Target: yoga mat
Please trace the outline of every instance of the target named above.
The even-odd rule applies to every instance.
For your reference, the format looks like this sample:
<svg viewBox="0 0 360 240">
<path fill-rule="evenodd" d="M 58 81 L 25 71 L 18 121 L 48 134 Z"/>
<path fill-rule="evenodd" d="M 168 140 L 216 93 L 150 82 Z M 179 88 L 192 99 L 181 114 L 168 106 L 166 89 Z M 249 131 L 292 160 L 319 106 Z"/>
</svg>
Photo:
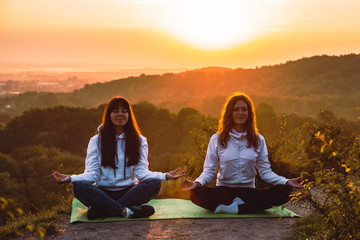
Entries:
<svg viewBox="0 0 360 240">
<path fill-rule="evenodd" d="M 273 217 L 277 218 L 282 217 L 298 217 L 300 216 L 286 208 L 280 206 L 271 208 L 266 210 L 262 213 L 258 214 L 215 214 L 210 211 L 200 207 L 194 204 L 189 200 L 177 199 L 154 199 L 149 202 L 155 209 L 155 214 L 147 218 L 130 219 L 126 218 L 118 217 L 109 217 L 104 219 L 88 220 L 86 216 L 87 211 L 87 207 L 82 204 L 78 199 L 74 198 L 73 200 L 71 218 L 69 223 L 82 222 L 107 222 L 112 221 L 145 220 L 175 219 L 182 218 L 266 218 Z"/>
</svg>

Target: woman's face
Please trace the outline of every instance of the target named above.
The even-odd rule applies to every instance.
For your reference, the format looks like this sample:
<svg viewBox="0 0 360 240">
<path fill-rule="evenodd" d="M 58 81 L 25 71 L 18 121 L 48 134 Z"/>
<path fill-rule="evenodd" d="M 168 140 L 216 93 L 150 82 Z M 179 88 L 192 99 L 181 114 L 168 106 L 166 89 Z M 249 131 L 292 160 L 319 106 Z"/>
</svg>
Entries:
<svg viewBox="0 0 360 240">
<path fill-rule="evenodd" d="M 239 129 L 243 131 L 244 129 L 245 131 L 245 125 L 248 119 L 248 115 L 249 111 L 248 106 L 244 100 L 239 100 L 235 105 L 233 109 L 232 116 L 232 121 L 233 127 L 237 130 Z"/>
<path fill-rule="evenodd" d="M 110 115 L 111 121 L 114 126 L 116 130 L 123 130 L 123 128 L 126 124 L 128 121 L 129 117 L 129 113 L 126 108 L 124 108 L 121 106 L 117 107 L 119 108 L 115 108 L 111 111 Z"/>
</svg>

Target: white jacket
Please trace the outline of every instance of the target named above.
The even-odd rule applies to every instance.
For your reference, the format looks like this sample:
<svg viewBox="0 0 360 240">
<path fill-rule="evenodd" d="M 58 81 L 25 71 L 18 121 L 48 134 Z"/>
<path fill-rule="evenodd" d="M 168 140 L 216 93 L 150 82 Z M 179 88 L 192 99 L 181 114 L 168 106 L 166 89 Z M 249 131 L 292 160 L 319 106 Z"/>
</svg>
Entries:
<svg viewBox="0 0 360 240">
<path fill-rule="evenodd" d="M 91 138 L 88 145 L 85 163 L 85 170 L 83 174 L 71 176 L 71 182 L 84 181 L 90 181 L 96 183 L 94 184 L 105 189 L 114 191 L 123 189 L 132 186 L 140 180 L 153 178 L 165 181 L 166 179 L 166 174 L 159 172 L 152 172 L 147 169 L 149 164 L 147 159 L 148 155 L 148 146 L 146 138 L 141 135 L 140 159 L 138 165 L 126 166 L 125 171 L 124 172 L 125 132 L 117 137 L 117 147 L 118 163 L 117 161 L 115 172 L 113 168 L 101 166 L 101 147 L 99 143 L 99 139 L 100 135 L 98 134 Z"/>
<path fill-rule="evenodd" d="M 247 146 L 246 132 L 238 133 L 234 129 L 229 133 L 230 137 L 226 148 L 220 147 L 218 140 L 219 134 L 217 133 L 212 136 L 209 143 L 202 173 L 195 181 L 199 182 L 202 185 L 209 183 L 215 175 L 217 168 L 219 164 L 219 170 L 216 183 L 217 186 L 242 187 L 248 187 L 255 188 L 255 177 L 258 170 L 262 179 L 267 182 L 275 185 L 284 184 L 289 180 L 276 174 L 271 170 L 269 161 L 268 160 L 268 153 L 265 141 L 262 135 L 258 134 L 260 143 L 256 151 L 253 147 L 249 148 Z"/>
</svg>

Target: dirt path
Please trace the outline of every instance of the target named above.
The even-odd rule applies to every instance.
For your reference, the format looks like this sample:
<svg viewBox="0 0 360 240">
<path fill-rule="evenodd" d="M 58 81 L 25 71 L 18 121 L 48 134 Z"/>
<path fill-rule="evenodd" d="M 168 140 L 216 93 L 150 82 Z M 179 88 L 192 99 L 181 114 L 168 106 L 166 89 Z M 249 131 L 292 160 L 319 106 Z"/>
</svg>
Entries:
<svg viewBox="0 0 360 240">
<path fill-rule="evenodd" d="M 280 239 L 290 231 L 290 225 L 298 220 L 295 219 L 282 219 L 279 221 L 276 219 L 264 218 L 250 219 L 184 219 L 166 220 L 144 221 L 133 221 L 98 223 L 79 223 L 68 225 L 62 234 L 58 234 L 54 236 L 47 237 L 46 239 L 56 239 L 60 240 L 75 239 L 166 239 L 202 239 L 207 240 L 230 239 L 258 239 L 256 240 Z"/>
<path fill-rule="evenodd" d="M 62 240 L 73 239 L 129 239 L 133 240 L 142 239 L 184 239 L 211 240 L 241 239 L 272 240 L 281 239 L 291 231 L 291 225 L 300 219 L 298 218 L 284 218 L 280 219 L 274 218 L 254 218 L 232 219 L 182 219 L 166 220 L 144 221 L 130 221 L 97 223 L 83 223 L 69 224 L 69 215 L 62 222 L 61 232 L 55 235 L 46 237 L 47 240 L 52 239 Z M 304 212 L 300 209 L 296 209 L 290 205 L 285 206 L 297 213 L 304 215 Z"/>
</svg>

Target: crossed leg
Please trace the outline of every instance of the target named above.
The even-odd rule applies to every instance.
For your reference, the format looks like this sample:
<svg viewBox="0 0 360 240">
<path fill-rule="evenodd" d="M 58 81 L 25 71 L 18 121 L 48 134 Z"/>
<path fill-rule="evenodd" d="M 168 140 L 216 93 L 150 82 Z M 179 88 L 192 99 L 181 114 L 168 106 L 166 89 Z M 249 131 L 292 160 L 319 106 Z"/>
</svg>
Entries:
<svg viewBox="0 0 360 240">
<path fill-rule="evenodd" d="M 290 199 L 289 194 L 290 196 L 292 190 L 290 186 L 284 185 L 276 185 L 271 187 L 263 189 L 243 188 L 234 188 L 221 186 L 219 187 L 208 187 L 206 186 L 197 188 L 191 191 L 190 196 L 192 202 L 197 205 L 207 209 L 213 211 L 221 204 L 228 205 L 233 202 L 234 198 L 238 197 L 246 203 L 239 205 L 239 213 L 246 213 L 257 212 L 262 211 L 273 206 L 277 206 L 281 205 L 285 203 Z"/>
</svg>

